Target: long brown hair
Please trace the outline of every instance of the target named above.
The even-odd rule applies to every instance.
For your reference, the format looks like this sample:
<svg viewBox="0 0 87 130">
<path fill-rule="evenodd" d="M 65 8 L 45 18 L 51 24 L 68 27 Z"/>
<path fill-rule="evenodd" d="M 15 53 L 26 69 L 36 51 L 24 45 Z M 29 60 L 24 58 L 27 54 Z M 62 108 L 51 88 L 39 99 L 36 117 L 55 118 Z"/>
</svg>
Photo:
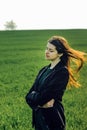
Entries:
<svg viewBox="0 0 87 130">
<path fill-rule="evenodd" d="M 61 63 L 62 61 L 67 68 L 69 72 L 69 81 L 67 86 L 70 88 L 71 87 L 77 87 L 77 88 L 81 86 L 81 85 L 78 81 L 78 79 L 79 73 L 78 73 L 82 67 L 84 62 L 87 60 L 87 53 L 85 53 L 81 51 L 76 50 L 70 47 L 69 43 L 68 42 L 64 37 L 60 36 L 53 36 L 47 41 L 50 43 L 56 46 L 56 48 L 58 52 L 59 53 L 63 53 L 63 56 L 61 58 Z"/>
</svg>

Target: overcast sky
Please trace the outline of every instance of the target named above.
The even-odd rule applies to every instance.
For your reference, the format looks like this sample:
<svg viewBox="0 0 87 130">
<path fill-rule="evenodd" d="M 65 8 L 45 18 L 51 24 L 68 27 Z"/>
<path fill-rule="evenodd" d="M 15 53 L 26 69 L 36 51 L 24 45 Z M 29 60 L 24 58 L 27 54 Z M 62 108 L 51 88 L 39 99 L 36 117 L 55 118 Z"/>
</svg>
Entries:
<svg viewBox="0 0 87 130">
<path fill-rule="evenodd" d="M 11 21 L 12 20 L 16 23 L 17 27 L 17 29 L 70 29 L 74 28 L 76 29 L 78 28 L 83 29 L 87 29 L 87 0 L 0 0 L 0 30 L 4 29 L 5 28 L 4 25 L 7 21 Z"/>
</svg>

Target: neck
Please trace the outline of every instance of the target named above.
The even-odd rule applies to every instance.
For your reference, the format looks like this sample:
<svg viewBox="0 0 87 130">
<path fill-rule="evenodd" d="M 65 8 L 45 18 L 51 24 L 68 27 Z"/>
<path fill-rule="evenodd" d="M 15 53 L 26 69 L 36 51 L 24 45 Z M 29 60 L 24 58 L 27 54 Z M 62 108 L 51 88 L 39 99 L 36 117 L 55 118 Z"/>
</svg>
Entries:
<svg viewBox="0 0 87 130">
<path fill-rule="evenodd" d="M 52 69 L 60 62 L 60 58 L 53 60 L 51 63 L 50 69 Z"/>
</svg>

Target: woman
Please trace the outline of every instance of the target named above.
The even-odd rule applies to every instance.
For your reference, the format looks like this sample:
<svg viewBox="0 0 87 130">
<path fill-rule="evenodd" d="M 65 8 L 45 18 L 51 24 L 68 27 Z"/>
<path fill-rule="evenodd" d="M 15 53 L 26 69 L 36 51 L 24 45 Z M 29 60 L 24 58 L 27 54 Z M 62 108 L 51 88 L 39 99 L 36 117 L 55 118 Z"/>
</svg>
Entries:
<svg viewBox="0 0 87 130">
<path fill-rule="evenodd" d="M 66 124 L 65 120 L 64 109 L 62 103 L 62 98 L 66 89 L 66 87 L 74 86 L 75 87 L 79 87 L 80 85 L 77 81 L 76 77 L 75 77 L 77 73 L 82 67 L 85 60 L 85 53 L 72 49 L 69 45 L 66 39 L 60 36 L 52 36 L 48 41 L 46 51 L 45 50 L 45 55 L 46 59 L 51 61 L 51 64 L 42 68 L 39 72 L 33 85 L 26 96 L 26 101 L 33 111 L 33 126 L 35 126 L 35 130 L 65 130 Z M 74 67 L 73 69 L 73 65 L 77 65 Z M 72 62 L 72 66 L 71 64 Z"/>
</svg>

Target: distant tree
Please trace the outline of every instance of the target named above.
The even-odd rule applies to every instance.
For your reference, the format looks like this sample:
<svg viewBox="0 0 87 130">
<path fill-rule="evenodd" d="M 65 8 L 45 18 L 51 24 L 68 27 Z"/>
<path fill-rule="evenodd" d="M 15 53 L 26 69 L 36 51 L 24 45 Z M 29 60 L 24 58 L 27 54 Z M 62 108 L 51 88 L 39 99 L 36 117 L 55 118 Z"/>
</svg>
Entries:
<svg viewBox="0 0 87 130">
<path fill-rule="evenodd" d="M 15 30 L 17 26 L 15 22 L 14 23 L 12 19 L 11 21 L 7 21 L 4 25 L 6 30 Z"/>
</svg>

